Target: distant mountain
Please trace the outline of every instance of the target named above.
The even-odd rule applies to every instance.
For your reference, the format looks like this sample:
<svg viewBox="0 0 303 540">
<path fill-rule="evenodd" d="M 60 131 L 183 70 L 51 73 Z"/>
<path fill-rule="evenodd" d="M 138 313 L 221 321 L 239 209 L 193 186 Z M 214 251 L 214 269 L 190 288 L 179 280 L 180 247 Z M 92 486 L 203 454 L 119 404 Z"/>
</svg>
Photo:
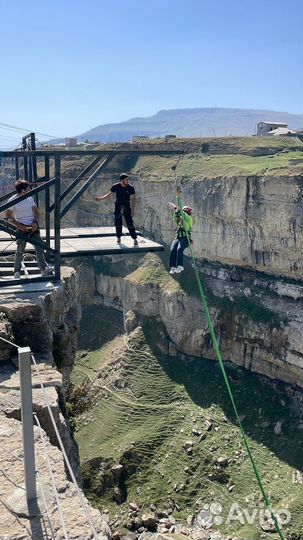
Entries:
<svg viewBox="0 0 303 540">
<path fill-rule="evenodd" d="M 302 116 L 285 112 L 281 112 L 265 110 L 220 108 L 193 108 L 189 109 L 161 110 L 153 116 L 144 118 L 138 117 L 119 123 L 106 124 L 98 126 L 78 136 L 78 140 L 83 141 L 87 139 L 91 141 L 110 142 L 123 142 L 131 140 L 134 135 L 145 135 L 151 137 L 157 137 L 169 134 L 174 134 L 180 137 L 225 136 L 231 135 L 240 136 L 255 134 L 257 122 L 262 121 L 286 122 L 291 129 L 300 129 L 303 124 Z"/>
</svg>

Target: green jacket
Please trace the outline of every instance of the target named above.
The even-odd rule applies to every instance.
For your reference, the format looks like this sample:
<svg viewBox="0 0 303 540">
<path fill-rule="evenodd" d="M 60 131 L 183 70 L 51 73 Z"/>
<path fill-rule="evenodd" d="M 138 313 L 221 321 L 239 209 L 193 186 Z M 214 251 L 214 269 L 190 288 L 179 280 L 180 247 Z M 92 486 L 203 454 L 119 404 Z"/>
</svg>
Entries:
<svg viewBox="0 0 303 540">
<path fill-rule="evenodd" d="M 193 221 L 192 217 L 185 212 L 183 212 L 183 219 L 181 216 L 179 211 L 175 211 L 172 217 L 174 222 L 178 227 L 178 232 L 177 230 L 178 237 L 181 237 L 186 236 L 186 231 L 190 236 L 192 227 Z"/>
</svg>

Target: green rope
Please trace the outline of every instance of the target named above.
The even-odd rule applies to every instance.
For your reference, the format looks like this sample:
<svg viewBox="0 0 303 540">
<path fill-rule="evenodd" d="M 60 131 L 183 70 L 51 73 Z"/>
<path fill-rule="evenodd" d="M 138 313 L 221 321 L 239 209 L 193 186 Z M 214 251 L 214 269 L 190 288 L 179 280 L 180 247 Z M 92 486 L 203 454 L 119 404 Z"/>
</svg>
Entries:
<svg viewBox="0 0 303 540">
<path fill-rule="evenodd" d="M 188 242 L 190 252 L 193 262 L 193 266 L 199 290 L 201 299 L 207 319 L 215 351 L 223 376 L 236 418 L 240 429 L 241 435 L 254 471 L 256 477 L 264 500 L 273 520 L 277 531 L 281 539 L 282 540 L 286 540 L 280 528 L 261 479 L 260 474 L 255 461 L 240 419 L 239 415 L 232 392 L 222 358 L 214 328 L 214 326 L 204 291 L 202 285 L 196 262 L 195 256 L 189 236 L 188 231 L 184 228 Z M 181 195 L 177 195 L 177 200 L 180 213 L 185 222 Z"/>
</svg>

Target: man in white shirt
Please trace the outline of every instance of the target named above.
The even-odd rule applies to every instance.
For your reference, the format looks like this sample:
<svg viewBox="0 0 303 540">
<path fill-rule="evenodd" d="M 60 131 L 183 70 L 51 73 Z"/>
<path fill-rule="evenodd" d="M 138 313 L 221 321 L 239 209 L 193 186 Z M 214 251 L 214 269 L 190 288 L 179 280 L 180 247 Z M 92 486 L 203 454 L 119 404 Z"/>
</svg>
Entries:
<svg viewBox="0 0 303 540">
<path fill-rule="evenodd" d="M 10 198 L 8 202 L 13 201 L 17 202 L 6 211 L 6 217 L 16 228 L 22 232 L 38 239 L 40 238 L 39 227 L 39 210 L 31 196 L 19 202 L 17 198 L 26 193 L 30 190 L 30 184 L 24 180 L 18 180 L 15 185 L 16 194 Z M 27 243 L 26 239 L 20 238 L 16 239 L 17 247 L 14 264 L 14 279 L 20 279 L 21 262 Z M 42 246 L 34 244 L 36 253 L 37 263 L 41 271 L 42 276 L 46 276 L 53 272 L 50 272 L 45 260 L 44 250 Z"/>
</svg>

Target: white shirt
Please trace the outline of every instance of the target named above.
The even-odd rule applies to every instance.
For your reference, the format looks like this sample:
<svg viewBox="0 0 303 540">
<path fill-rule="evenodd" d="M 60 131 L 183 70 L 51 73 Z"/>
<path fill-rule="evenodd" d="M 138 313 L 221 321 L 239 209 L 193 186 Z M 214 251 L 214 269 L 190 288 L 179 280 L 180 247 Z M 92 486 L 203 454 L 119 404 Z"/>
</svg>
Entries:
<svg viewBox="0 0 303 540">
<path fill-rule="evenodd" d="M 8 210 L 12 211 L 14 215 L 16 221 L 25 225 L 32 225 L 35 218 L 34 214 L 33 209 L 36 205 L 32 197 L 30 195 L 29 197 L 12 206 Z M 13 200 L 18 199 L 18 195 L 17 194 L 13 196 L 7 201 L 9 202 Z"/>
</svg>

